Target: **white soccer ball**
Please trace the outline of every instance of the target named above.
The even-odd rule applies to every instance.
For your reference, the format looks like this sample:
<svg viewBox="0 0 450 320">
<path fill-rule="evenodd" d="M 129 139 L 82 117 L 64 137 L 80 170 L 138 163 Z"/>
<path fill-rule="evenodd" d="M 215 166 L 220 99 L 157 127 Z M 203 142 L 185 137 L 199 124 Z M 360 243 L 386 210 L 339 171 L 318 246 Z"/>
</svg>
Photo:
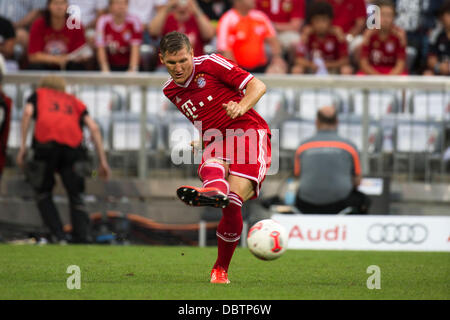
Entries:
<svg viewBox="0 0 450 320">
<path fill-rule="evenodd" d="M 265 219 L 254 224 L 249 230 L 247 238 L 247 244 L 250 251 L 253 255 L 262 260 L 273 260 L 279 258 L 286 251 L 288 242 L 288 235 L 286 229 L 279 223 L 271 219 Z"/>
</svg>

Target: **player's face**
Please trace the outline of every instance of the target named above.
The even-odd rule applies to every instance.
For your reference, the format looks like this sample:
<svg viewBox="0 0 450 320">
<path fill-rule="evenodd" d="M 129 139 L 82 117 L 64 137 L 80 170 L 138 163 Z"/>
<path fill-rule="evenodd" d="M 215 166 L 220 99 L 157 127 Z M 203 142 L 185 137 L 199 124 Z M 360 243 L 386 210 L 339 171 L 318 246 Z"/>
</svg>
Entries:
<svg viewBox="0 0 450 320">
<path fill-rule="evenodd" d="M 193 69 L 193 49 L 189 50 L 185 47 L 184 48 L 174 53 L 170 53 L 166 52 L 164 55 L 160 54 L 160 58 L 161 62 L 165 65 L 170 75 L 173 79 L 175 83 L 180 84 L 184 84 L 192 73 Z"/>
</svg>

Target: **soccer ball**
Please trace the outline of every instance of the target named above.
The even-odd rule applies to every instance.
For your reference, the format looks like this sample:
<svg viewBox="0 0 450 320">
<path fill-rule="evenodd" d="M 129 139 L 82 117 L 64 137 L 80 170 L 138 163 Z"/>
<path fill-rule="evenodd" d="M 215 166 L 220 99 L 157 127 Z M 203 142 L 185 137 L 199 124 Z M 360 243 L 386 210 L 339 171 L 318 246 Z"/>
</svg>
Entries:
<svg viewBox="0 0 450 320">
<path fill-rule="evenodd" d="M 247 244 L 251 253 L 258 258 L 264 260 L 273 260 L 278 258 L 286 251 L 288 240 L 288 235 L 286 229 L 279 223 L 271 219 L 266 219 L 258 222 L 252 226 L 249 230 L 247 238 Z"/>
</svg>

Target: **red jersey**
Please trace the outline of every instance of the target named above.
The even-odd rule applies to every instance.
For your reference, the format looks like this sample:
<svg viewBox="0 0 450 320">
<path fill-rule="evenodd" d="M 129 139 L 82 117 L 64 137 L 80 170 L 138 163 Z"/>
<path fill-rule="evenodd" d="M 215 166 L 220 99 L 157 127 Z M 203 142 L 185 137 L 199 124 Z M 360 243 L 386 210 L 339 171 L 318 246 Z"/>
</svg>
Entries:
<svg viewBox="0 0 450 320">
<path fill-rule="evenodd" d="M 9 134 L 10 120 L 11 116 L 12 100 L 7 96 L 0 92 L 0 174 L 2 173 L 6 160 L 6 155 L 7 145 Z"/>
<path fill-rule="evenodd" d="M 256 8 L 262 11 L 269 17 L 272 22 L 277 23 L 287 23 L 294 18 L 305 19 L 305 0 L 257 0 L 256 4 Z"/>
<path fill-rule="evenodd" d="M 406 59 L 406 46 L 405 42 L 395 29 L 386 38 L 382 38 L 377 30 L 371 30 L 366 32 L 361 55 L 362 58 L 368 58 L 370 65 L 377 69 L 391 68 L 394 67 L 399 59 Z"/>
<path fill-rule="evenodd" d="M 323 60 L 328 61 L 336 61 L 348 55 L 347 50 L 347 44 L 345 39 L 341 39 L 336 35 L 330 32 L 323 37 L 320 37 L 316 34 L 313 33 L 306 37 L 306 39 L 302 39 L 301 43 L 297 46 L 297 55 L 312 60 L 316 55 L 320 56 Z"/>
<path fill-rule="evenodd" d="M 186 35 L 189 39 L 192 46 L 194 50 L 194 55 L 199 56 L 204 54 L 204 47 L 205 43 L 202 38 L 199 26 L 194 16 L 195 15 L 191 15 L 188 20 L 182 23 L 176 20 L 174 14 L 170 14 L 167 18 L 163 28 L 163 35 L 173 31 L 177 31 Z"/>
<path fill-rule="evenodd" d="M 30 54 L 41 52 L 53 55 L 59 55 L 71 53 L 86 43 L 85 36 L 85 32 L 83 27 L 79 28 L 69 29 L 65 23 L 64 27 L 60 30 L 56 30 L 47 25 L 44 18 L 38 18 L 32 25 L 30 32 L 28 52 Z"/>
<path fill-rule="evenodd" d="M 233 119 L 226 115 L 226 111 L 222 105 L 231 101 L 239 102 L 243 96 L 242 91 L 250 80 L 253 79 L 253 75 L 243 70 L 229 60 L 217 54 L 194 57 L 194 65 L 193 72 L 184 85 L 176 84 L 171 77 L 165 84 L 162 91 L 192 123 L 201 121 L 203 135 L 206 130 L 211 129 L 219 129 L 224 137 L 226 134 L 226 129 L 264 129 L 270 134 L 269 127 L 265 121 L 253 108 L 240 117 Z"/>
<path fill-rule="evenodd" d="M 36 89 L 37 96 L 36 111 L 36 120 L 34 138 L 40 143 L 56 142 L 60 144 L 67 145 L 74 148 L 79 146 L 82 141 L 83 135 L 80 123 L 81 123 L 82 116 L 86 114 L 86 106 L 79 100 L 75 96 L 55 90 L 44 88 Z"/>
<path fill-rule="evenodd" d="M 140 45 L 142 41 L 143 33 L 141 21 L 137 17 L 130 15 L 126 15 L 125 22 L 120 25 L 115 25 L 112 14 L 107 14 L 102 16 L 101 16 L 97 22 L 96 29 L 96 47 L 105 47 L 110 65 L 123 67 L 129 65 L 130 60 L 131 46 L 134 45 Z"/>
<path fill-rule="evenodd" d="M 325 0 L 333 6 L 334 17 L 332 23 L 333 25 L 338 26 L 345 32 L 343 33 L 348 33 L 353 27 L 356 19 L 361 18 L 366 19 L 367 15 L 365 0 Z"/>
</svg>

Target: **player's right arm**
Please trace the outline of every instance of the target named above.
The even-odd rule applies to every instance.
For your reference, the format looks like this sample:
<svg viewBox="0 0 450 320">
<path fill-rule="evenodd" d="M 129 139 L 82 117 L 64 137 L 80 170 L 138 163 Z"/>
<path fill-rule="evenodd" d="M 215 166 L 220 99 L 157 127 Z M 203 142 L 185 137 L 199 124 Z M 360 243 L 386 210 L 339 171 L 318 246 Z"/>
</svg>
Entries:
<svg viewBox="0 0 450 320">
<path fill-rule="evenodd" d="M 96 149 L 100 164 L 99 169 L 99 175 L 106 180 L 108 180 L 111 174 L 109 166 L 107 162 L 106 155 L 104 149 L 100 130 L 97 124 L 90 116 L 86 114 L 83 118 L 83 122 L 87 127 L 90 133 Z"/>
<path fill-rule="evenodd" d="M 227 104 L 223 104 L 223 106 L 226 110 L 227 114 L 230 118 L 234 119 L 241 116 L 255 106 L 256 104 L 265 93 L 266 91 L 266 87 L 264 83 L 260 80 L 254 77 L 247 83 L 245 88 L 245 92 L 244 96 L 239 103 L 232 101 L 228 102 Z"/>
</svg>

